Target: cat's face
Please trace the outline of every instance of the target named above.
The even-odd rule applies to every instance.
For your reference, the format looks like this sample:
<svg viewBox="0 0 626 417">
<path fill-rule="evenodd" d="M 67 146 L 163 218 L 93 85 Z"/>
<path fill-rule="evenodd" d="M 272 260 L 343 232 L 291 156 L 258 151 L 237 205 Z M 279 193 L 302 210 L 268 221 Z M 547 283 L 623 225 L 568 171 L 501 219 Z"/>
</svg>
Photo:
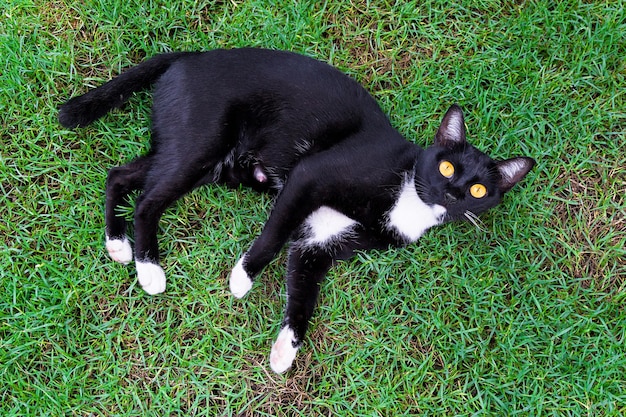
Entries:
<svg viewBox="0 0 626 417">
<path fill-rule="evenodd" d="M 523 178 L 536 163 L 532 158 L 520 157 L 502 161 L 496 161 L 466 142 L 463 115 L 460 107 L 453 105 L 446 114 L 436 135 L 434 145 L 424 151 L 417 162 L 415 182 L 420 198 L 428 204 L 437 204 L 446 208 L 447 212 L 445 219 L 447 221 L 466 219 L 473 221 L 476 215 L 496 206 L 501 200 L 504 194 Z"/>
</svg>

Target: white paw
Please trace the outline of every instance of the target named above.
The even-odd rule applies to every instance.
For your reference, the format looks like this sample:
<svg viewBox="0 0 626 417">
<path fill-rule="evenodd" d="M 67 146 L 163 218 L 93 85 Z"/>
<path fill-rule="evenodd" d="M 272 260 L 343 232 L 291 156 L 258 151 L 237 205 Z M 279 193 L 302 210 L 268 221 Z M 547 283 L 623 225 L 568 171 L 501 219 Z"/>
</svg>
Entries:
<svg viewBox="0 0 626 417">
<path fill-rule="evenodd" d="M 294 360 L 299 347 L 294 347 L 292 343 L 296 341 L 294 332 L 289 326 L 285 326 L 281 331 L 271 350 L 270 359 L 270 366 L 273 371 L 279 374 L 283 373 L 290 368 Z"/>
<path fill-rule="evenodd" d="M 249 276 L 245 271 L 243 266 L 245 255 L 241 257 L 232 271 L 229 280 L 229 285 L 231 293 L 237 298 L 241 298 L 245 296 L 251 288 L 253 283 Z"/>
<path fill-rule="evenodd" d="M 111 239 L 106 235 L 106 248 L 108 252 L 110 257 L 115 261 L 123 264 L 127 264 L 131 261 L 133 256 L 132 249 L 127 237 L 125 237 L 122 239 Z"/>
<path fill-rule="evenodd" d="M 152 295 L 158 294 L 164 292 L 166 288 L 166 278 L 163 270 L 159 265 L 148 262 L 142 262 L 136 261 L 136 268 L 138 280 L 143 289 L 149 294 Z"/>
</svg>

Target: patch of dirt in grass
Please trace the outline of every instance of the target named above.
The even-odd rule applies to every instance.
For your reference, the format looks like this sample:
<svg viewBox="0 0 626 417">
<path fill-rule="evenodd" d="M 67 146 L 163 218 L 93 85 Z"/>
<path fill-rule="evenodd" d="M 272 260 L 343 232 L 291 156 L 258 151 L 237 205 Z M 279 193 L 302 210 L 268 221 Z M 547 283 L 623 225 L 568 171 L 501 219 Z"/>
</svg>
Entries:
<svg viewBox="0 0 626 417">
<path fill-rule="evenodd" d="M 383 34 L 393 33 L 393 26 L 397 25 L 391 11 L 376 7 L 372 5 L 368 6 L 363 2 L 351 3 L 341 7 L 340 11 L 328 11 L 325 17 L 328 24 L 325 37 L 330 38 L 338 50 L 344 50 L 348 53 L 349 59 L 345 66 L 354 69 L 358 74 L 358 81 L 370 86 L 373 91 L 392 88 L 388 81 L 381 80 L 381 74 L 393 73 L 404 80 L 411 68 L 417 65 L 417 61 L 420 56 L 432 57 L 432 50 L 424 47 L 416 39 L 405 39 L 400 46 L 397 38 L 388 37 Z M 384 22 L 380 19 L 385 16 Z M 349 43 L 344 40 L 350 39 Z"/>
<path fill-rule="evenodd" d="M 573 278 L 582 278 L 582 284 L 606 291 L 621 288 L 625 283 L 623 259 L 614 251 L 622 250 L 626 236 L 626 180 L 626 170 L 618 164 L 614 167 L 605 167 L 598 164 L 595 169 L 581 169 L 564 173 L 559 177 L 558 182 L 554 212 L 555 229 L 564 231 L 561 235 L 562 239 L 555 246 L 554 251 L 566 259 L 562 266 Z"/>
<path fill-rule="evenodd" d="M 340 372 L 340 370 L 329 367 L 337 365 L 319 366 L 324 364 L 316 363 L 313 353 L 315 349 L 323 349 L 331 344 L 328 339 L 332 337 L 328 334 L 324 325 L 314 326 L 307 335 L 305 343 L 298 353 L 292 367 L 283 375 L 274 374 L 268 364 L 269 350 L 250 355 L 248 359 L 251 369 L 266 369 L 266 378 L 261 381 L 250 381 L 248 387 L 258 400 L 254 407 L 244 412 L 242 416 L 254 416 L 263 411 L 269 415 L 288 415 L 285 411 L 287 406 L 305 413 L 319 398 L 319 389 L 328 390 L 328 386 L 324 384 L 323 374 L 327 371 L 332 372 Z M 331 416 L 335 414 L 329 409 L 323 409 L 323 405 L 317 404 L 315 410 L 317 416 Z"/>
<path fill-rule="evenodd" d="M 251 383 L 250 390 L 261 400 L 262 404 L 257 404 L 253 409 L 247 410 L 241 415 L 246 416 L 254 416 L 259 414 L 259 412 L 264 412 L 270 415 L 282 415 L 277 413 L 278 410 L 283 410 L 288 406 L 301 410 L 306 410 L 309 406 L 315 400 L 314 395 L 307 390 L 307 386 L 312 383 L 313 378 L 309 375 L 298 375 L 292 371 L 288 371 L 291 372 L 285 380 L 282 376 L 274 375 L 269 375 L 266 383 Z M 321 415 L 331 415 L 330 411 L 326 414 L 318 414 Z"/>
<path fill-rule="evenodd" d="M 425 358 L 432 357 L 433 363 L 433 369 L 438 370 L 444 369 L 445 365 L 440 353 L 431 345 L 420 342 L 417 338 L 410 341 L 410 345 L 415 353 L 420 355 Z"/>
</svg>

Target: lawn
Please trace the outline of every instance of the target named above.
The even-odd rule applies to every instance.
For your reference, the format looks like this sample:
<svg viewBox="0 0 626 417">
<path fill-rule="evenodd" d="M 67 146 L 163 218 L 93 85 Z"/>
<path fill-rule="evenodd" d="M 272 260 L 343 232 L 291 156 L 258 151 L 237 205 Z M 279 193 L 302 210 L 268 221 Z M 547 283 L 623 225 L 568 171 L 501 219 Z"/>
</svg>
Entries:
<svg viewBox="0 0 626 417">
<path fill-rule="evenodd" d="M 616 416 L 626 415 L 626 1 L 411 1 L 263 1 L 0 0 L 0 286 L 0 416 L 192 416 L 276 416 L 529 415 Z M 450 224 L 430 231 L 420 242 L 405 249 L 367 252 L 336 266 L 323 285 L 320 305 L 293 369 L 283 375 L 272 374 L 268 361 L 270 346 L 278 333 L 284 305 L 284 254 L 266 269 L 248 297 L 238 301 L 228 292 L 227 273 L 259 232 L 271 208 L 272 198 L 249 191 L 212 187 L 195 190 L 168 211 L 161 222 L 160 237 L 169 290 L 163 295 L 149 296 L 136 284 L 134 267 L 114 264 L 104 250 L 104 186 L 107 169 L 126 162 L 148 149 L 150 92 L 138 94 L 125 106 L 87 128 L 69 132 L 57 123 L 57 108 L 65 99 L 98 85 L 147 56 L 170 50 L 201 50 L 241 45 L 293 50 L 332 63 L 358 80 L 377 98 L 395 126 L 411 141 L 428 146 L 446 108 L 457 101 L 465 110 L 469 141 L 498 158 L 529 154 L 539 165 L 505 199 L 504 204 L 481 216 L 481 230 L 468 223 Z"/>
</svg>

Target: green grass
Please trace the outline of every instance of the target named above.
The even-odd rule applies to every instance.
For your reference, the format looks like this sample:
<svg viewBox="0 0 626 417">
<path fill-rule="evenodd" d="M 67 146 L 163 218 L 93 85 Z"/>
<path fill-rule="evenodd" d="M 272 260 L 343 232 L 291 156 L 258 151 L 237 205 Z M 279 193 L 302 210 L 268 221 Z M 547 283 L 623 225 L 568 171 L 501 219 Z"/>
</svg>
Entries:
<svg viewBox="0 0 626 417">
<path fill-rule="evenodd" d="M 569 415 L 614 416 L 626 414 L 626 200 L 626 2 L 597 2 L 401 1 L 272 2 L 251 1 L 177 2 L 126 0 L 48 1 L 0 0 L 0 211 L 0 414 L 4 416 L 271 415 Z M 282 319 L 284 255 L 268 268 L 245 301 L 235 300 L 227 291 L 227 273 L 260 230 L 271 206 L 271 198 L 246 191 L 215 187 L 197 190 L 167 212 L 162 221 L 161 242 L 168 282 L 168 293 L 151 298 L 136 285 L 134 269 L 110 262 L 103 247 L 103 208 L 105 171 L 142 153 L 148 144 L 150 94 L 140 93 L 123 109 L 82 130 L 66 131 L 56 121 L 57 107 L 69 97 L 101 83 L 146 56 L 170 50 L 193 50 L 248 45 L 295 50 L 332 63 L 362 82 L 375 95 L 398 129 L 414 142 L 427 146 L 445 109 L 454 101 L 464 106 L 471 142 L 499 158 L 528 153 L 539 161 L 535 170 L 495 209 L 482 216 L 485 232 L 466 224 L 452 224 L 430 231 L 419 243 L 406 249 L 363 253 L 333 270 L 327 278 L 310 334 L 291 371 L 280 377 L 269 371 L 268 354 Z"/>
</svg>

